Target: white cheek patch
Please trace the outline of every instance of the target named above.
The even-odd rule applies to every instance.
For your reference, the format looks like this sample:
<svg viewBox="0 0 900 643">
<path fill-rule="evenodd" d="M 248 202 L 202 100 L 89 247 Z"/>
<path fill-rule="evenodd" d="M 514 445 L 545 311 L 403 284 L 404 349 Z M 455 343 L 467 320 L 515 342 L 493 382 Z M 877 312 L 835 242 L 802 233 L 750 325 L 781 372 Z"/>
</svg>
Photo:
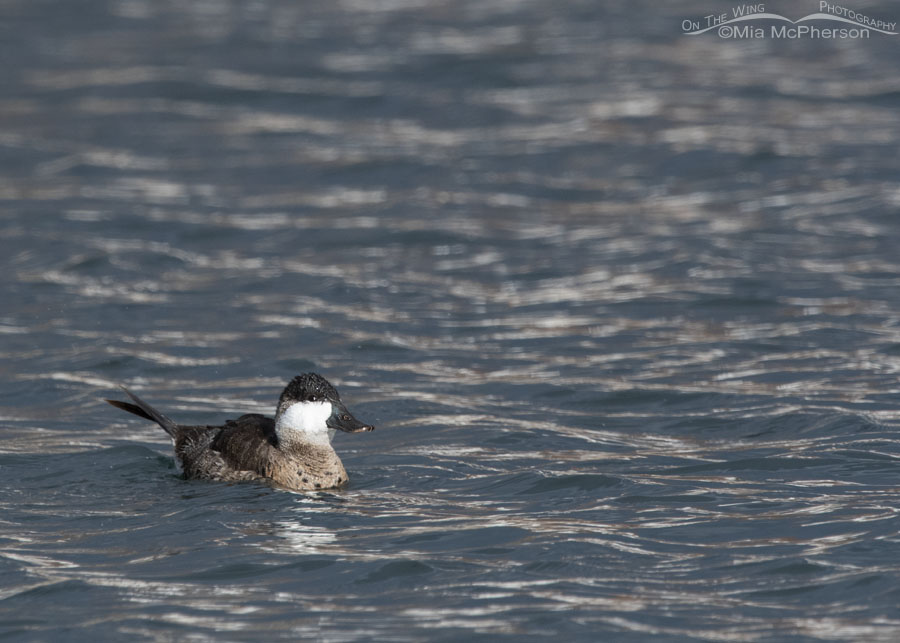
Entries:
<svg viewBox="0 0 900 643">
<path fill-rule="evenodd" d="M 279 416 L 275 429 L 279 439 L 289 442 L 294 441 L 315 441 L 328 440 L 328 429 L 326 422 L 332 413 L 332 406 L 330 402 L 299 402 L 290 406 Z"/>
</svg>

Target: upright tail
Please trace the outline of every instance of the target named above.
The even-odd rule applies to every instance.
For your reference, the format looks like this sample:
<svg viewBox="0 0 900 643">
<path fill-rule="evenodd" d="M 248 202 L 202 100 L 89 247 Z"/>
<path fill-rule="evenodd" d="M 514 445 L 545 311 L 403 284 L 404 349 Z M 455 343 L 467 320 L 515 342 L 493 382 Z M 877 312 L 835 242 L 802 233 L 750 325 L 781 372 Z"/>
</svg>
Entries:
<svg viewBox="0 0 900 643">
<path fill-rule="evenodd" d="M 136 404 L 114 400 L 106 399 L 109 404 L 138 416 L 155 422 L 161 426 L 169 435 L 175 438 L 178 426 L 175 422 L 139 398 L 124 387 L 120 387 Z"/>
</svg>

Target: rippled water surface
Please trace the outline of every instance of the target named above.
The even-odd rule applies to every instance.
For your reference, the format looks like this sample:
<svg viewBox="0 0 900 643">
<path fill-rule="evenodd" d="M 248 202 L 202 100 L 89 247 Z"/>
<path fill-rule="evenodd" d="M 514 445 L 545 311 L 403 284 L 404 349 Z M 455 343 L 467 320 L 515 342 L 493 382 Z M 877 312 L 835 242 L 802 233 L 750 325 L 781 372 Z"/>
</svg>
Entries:
<svg viewBox="0 0 900 643">
<path fill-rule="evenodd" d="M 896 641 L 900 636 L 900 181 L 900 83 L 895 36 L 875 34 L 870 40 L 734 40 L 681 34 L 681 21 L 730 9 L 714 2 L 443 1 L 40 2 L 1 2 L 0 279 L 0 635 L 11 640 L 550 640 Z M 344 491 L 298 495 L 262 485 L 185 481 L 178 476 L 164 432 L 103 403 L 123 383 L 184 423 L 215 423 L 244 412 L 270 413 L 286 380 L 312 369 L 334 381 L 352 412 L 379 430 L 335 439 L 352 481 Z M 900 19 L 893 4 L 861 2 L 852 6 L 884 21 Z M 795 18 L 818 8 L 767 4 Z"/>
</svg>

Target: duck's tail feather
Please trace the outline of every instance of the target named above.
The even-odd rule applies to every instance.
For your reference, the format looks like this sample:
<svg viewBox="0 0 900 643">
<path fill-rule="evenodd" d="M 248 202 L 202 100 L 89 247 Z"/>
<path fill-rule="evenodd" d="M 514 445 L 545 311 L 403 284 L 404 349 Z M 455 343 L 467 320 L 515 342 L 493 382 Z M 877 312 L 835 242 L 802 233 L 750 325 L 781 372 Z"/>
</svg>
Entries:
<svg viewBox="0 0 900 643">
<path fill-rule="evenodd" d="M 176 437 L 178 426 L 175 422 L 139 398 L 124 387 L 120 387 L 136 404 L 114 400 L 106 399 L 105 401 L 114 406 L 138 416 L 155 422 L 161 426 L 171 437 Z"/>
</svg>

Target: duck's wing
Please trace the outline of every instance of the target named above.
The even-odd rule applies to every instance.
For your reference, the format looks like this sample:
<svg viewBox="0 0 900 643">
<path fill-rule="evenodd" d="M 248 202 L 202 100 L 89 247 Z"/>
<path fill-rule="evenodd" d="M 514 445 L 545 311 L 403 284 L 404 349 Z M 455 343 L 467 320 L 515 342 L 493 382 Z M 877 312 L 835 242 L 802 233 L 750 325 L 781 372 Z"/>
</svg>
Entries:
<svg viewBox="0 0 900 643">
<path fill-rule="evenodd" d="M 209 447 L 222 458 L 226 466 L 239 471 L 250 471 L 268 478 L 268 469 L 279 452 L 276 448 L 277 442 L 274 419 L 258 414 L 246 414 L 234 420 L 227 421 L 214 437 Z"/>
</svg>

